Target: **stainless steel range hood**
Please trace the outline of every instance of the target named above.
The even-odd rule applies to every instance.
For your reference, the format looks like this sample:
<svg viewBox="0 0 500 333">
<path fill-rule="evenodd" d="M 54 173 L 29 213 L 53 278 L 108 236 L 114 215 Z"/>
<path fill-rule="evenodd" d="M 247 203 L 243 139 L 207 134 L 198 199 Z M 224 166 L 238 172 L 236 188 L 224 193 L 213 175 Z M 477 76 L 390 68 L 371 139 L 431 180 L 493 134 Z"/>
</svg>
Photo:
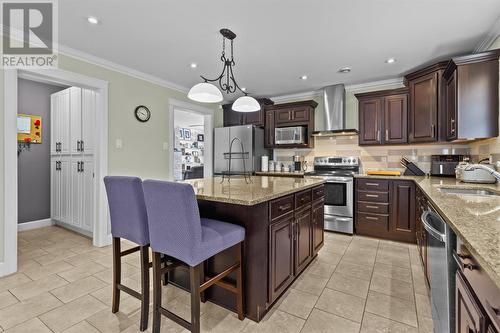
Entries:
<svg viewBox="0 0 500 333">
<path fill-rule="evenodd" d="M 323 91 L 324 104 L 324 108 L 323 112 L 316 110 L 317 113 L 315 117 L 315 129 L 312 134 L 315 136 L 327 136 L 350 135 L 357 135 L 359 130 L 353 129 L 346 129 L 345 88 L 343 84 L 334 85 L 325 87 Z"/>
</svg>

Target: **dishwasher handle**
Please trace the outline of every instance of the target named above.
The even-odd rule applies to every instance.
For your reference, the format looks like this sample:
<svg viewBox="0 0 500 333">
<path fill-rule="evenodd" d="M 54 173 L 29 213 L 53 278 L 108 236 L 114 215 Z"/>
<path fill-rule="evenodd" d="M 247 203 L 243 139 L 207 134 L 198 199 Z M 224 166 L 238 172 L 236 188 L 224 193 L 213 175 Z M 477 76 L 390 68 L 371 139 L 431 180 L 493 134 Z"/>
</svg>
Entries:
<svg viewBox="0 0 500 333">
<path fill-rule="evenodd" d="M 433 237 L 444 243 L 446 243 L 446 235 L 440 232 L 431 226 L 427 220 L 428 217 L 431 216 L 445 223 L 442 219 L 437 213 L 430 211 L 424 211 L 421 217 L 421 221 L 425 230 Z"/>
</svg>

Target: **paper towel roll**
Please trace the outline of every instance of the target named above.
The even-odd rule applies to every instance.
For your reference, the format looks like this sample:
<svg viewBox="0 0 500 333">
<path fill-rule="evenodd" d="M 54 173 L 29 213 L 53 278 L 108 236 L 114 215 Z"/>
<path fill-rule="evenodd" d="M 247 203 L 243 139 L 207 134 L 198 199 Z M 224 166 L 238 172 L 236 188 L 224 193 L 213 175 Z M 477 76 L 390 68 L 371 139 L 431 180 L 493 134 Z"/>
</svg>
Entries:
<svg viewBox="0 0 500 333">
<path fill-rule="evenodd" d="M 266 155 L 265 155 L 261 157 L 261 171 L 263 172 L 267 172 L 269 171 L 268 167 L 269 157 Z"/>
</svg>

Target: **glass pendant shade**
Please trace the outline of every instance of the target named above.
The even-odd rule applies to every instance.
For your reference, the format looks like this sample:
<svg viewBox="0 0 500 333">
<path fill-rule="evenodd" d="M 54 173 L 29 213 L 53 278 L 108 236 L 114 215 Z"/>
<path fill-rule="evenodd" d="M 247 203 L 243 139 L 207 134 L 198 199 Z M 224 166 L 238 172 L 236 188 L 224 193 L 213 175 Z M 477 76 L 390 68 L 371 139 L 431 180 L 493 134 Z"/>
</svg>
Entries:
<svg viewBox="0 0 500 333">
<path fill-rule="evenodd" d="M 204 103 L 217 103 L 223 101 L 223 97 L 221 92 L 215 85 L 205 82 L 194 85 L 189 91 L 188 94 L 188 98 L 194 101 Z"/>
<path fill-rule="evenodd" d="M 232 106 L 232 110 L 239 112 L 252 112 L 259 111 L 261 108 L 259 103 L 255 98 L 248 96 L 244 96 L 240 97 L 234 102 Z"/>
</svg>

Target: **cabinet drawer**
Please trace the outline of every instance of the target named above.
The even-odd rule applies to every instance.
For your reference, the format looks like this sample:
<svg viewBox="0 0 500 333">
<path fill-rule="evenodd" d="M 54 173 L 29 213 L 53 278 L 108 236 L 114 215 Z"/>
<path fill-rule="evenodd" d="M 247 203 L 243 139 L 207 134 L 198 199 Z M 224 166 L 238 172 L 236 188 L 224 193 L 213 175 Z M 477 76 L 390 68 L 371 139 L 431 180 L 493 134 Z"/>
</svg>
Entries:
<svg viewBox="0 0 500 333">
<path fill-rule="evenodd" d="M 307 191 L 300 192 L 296 194 L 295 195 L 295 203 L 296 209 L 298 209 L 306 205 L 310 204 L 311 200 L 311 190 L 305 190 Z"/>
<path fill-rule="evenodd" d="M 270 204 L 270 211 L 271 219 L 273 220 L 286 214 L 294 210 L 294 198 L 293 194 L 288 196 L 284 197 L 273 200 Z"/>
<path fill-rule="evenodd" d="M 313 198 L 311 199 L 315 200 L 318 199 L 322 197 L 324 197 L 325 193 L 325 188 L 323 184 L 322 186 L 316 187 L 312 189 L 312 194 Z"/>
<path fill-rule="evenodd" d="M 366 214 L 368 213 L 357 212 L 357 216 L 356 227 L 359 228 L 371 230 L 385 231 L 389 231 L 389 215 Z"/>
<path fill-rule="evenodd" d="M 375 192 L 361 191 L 357 191 L 357 201 L 373 202 L 388 203 L 389 197 L 389 196 L 388 192 Z"/>
<path fill-rule="evenodd" d="M 384 191 L 388 191 L 389 189 L 389 181 L 387 180 L 373 179 L 359 179 L 356 181 L 357 187 L 357 189 L 361 190 L 376 191 L 382 192 Z"/>
<path fill-rule="evenodd" d="M 381 214 L 388 214 L 389 212 L 389 205 L 386 203 L 372 203 L 368 202 L 358 201 L 357 203 L 357 207 L 358 211 L 370 213 Z"/>
</svg>

